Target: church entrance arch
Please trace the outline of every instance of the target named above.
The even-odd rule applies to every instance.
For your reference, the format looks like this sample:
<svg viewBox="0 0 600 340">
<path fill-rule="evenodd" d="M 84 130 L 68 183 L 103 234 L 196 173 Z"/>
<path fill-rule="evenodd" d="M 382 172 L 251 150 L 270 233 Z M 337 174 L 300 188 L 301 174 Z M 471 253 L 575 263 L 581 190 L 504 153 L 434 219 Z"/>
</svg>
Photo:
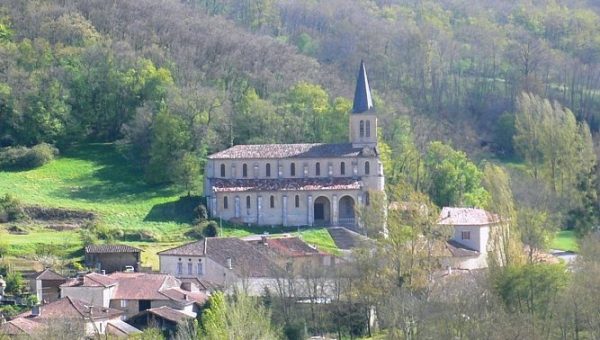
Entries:
<svg viewBox="0 0 600 340">
<path fill-rule="evenodd" d="M 331 223 L 331 205 L 330 201 L 327 197 L 321 196 L 314 201 L 314 225 L 327 225 Z"/>
<path fill-rule="evenodd" d="M 350 196 L 347 195 L 342 197 L 339 201 L 339 224 L 346 226 L 355 226 L 355 203 L 354 199 Z"/>
</svg>

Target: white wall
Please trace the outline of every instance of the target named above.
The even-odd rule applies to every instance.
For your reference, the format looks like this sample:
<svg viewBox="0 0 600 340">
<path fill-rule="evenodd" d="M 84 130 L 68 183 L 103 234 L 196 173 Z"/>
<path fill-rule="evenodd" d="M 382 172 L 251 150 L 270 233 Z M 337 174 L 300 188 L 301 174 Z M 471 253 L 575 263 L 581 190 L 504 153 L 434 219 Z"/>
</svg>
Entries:
<svg viewBox="0 0 600 340">
<path fill-rule="evenodd" d="M 70 287 L 66 286 L 61 288 L 61 297 L 69 297 L 83 301 L 91 304 L 96 306 L 109 307 L 112 294 L 113 287 L 108 288 L 102 287 L 88 287 L 78 286 Z"/>
</svg>

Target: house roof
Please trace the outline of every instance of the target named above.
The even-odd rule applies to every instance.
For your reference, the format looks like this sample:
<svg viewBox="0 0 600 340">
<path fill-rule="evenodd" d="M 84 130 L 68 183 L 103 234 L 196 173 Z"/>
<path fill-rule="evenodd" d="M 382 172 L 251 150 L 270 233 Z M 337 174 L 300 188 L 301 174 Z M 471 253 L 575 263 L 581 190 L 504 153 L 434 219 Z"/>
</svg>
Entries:
<svg viewBox="0 0 600 340">
<path fill-rule="evenodd" d="M 108 321 L 106 329 L 108 334 L 119 335 L 123 334 L 130 335 L 142 333 L 140 330 L 132 326 L 121 320 L 110 320 L 112 321 Z M 118 332 L 112 331 L 111 327 L 118 331 Z"/>
<path fill-rule="evenodd" d="M 39 273 L 35 278 L 37 280 L 60 281 L 66 281 L 66 278 L 55 272 L 50 269 L 45 269 L 45 270 Z"/>
<path fill-rule="evenodd" d="M 5 334 L 11 336 L 21 335 L 25 334 L 28 335 L 32 335 L 42 327 L 45 325 L 25 318 L 19 317 L 0 325 L 0 334 Z"/>
<path fill-rule="evenodd" d="M 346 158 L 355 157 L 363 155 L 363 149 L 353 147 L 351 143 L 328 144 L 320 143 L 300 143 L 298 144 L 266 144 L 244 145 L 237 145 L 213 154 L 208 157 L 210 159 L 270 159 L 293 158 Z"/>
<path fill-rule="evenodd" d="M 100 244 L 98 245 L 87 245 L 85 248 L 85 253 L 103 254 L 118 253 L 137 253 L 143 251 L 137 248 L 126 245 L 112 244 Z"/>
<path fill-rule="evenodd" d="M 213 191 L 218 192 L 237 192 L 260 191 L 303 191 L 326 190 L 359 190 L 361 186 L 361 182 L 352 178 L 296 178 L 274 179 L 226 179 L 214 178 L 212 182 Z"/>
<path fill-rule="evenodd" d="M 353 108 L 352 113 L 355 114 L 364 113 L 374 109 L 372 98 L 371 91 L 368 80 L 364 61 L 361 60 L 355 91 L 353 103 Z"/>
<path fill-rule="evenodd" d="M 451 226 L 460 225 L 483 226 L 498 223 L 500 220 L 499 216 L 482 209 L 471 208 L 444 207 L 440 214 L 438 222 L 439 225 L 453 225 Z"/>
<path fill-rule="evenodd" d="M 201 306 L 205 304 L 208 300 L 208 296 L 201 292 L 191 292 L 184 290 L 180 288 L 171 288 L 166 290 L 161 291 L 162 294 L 168 297 L 173 300 L 179 301 L 180 302 L 184 302 L 195 303 Z"/>
<path fill-rule="evenodd" d="M 173 276 L 165 274 L 131 273 L 117 272 L 109 275 L 111 279 L 115 280 L 118 284 L 116 290 L 111 299 L 126 300 L 171 300 L 160 291 L 172 288 L 179 287 L 180 283 Z"/>
<path fill-rule="evenodd" d="M 196 286 L 197 289 L 201 291 L 208 291 L 221 290 L 222 288 L 221 286 L 211 281 L 195 277 L 193 278 L 180 278 L 179 280 L 182 282 L 190 283 Z"/>
<path fill-rule="evenodd" d="M 124 312 L 115 309 L 95 306 L 77 299 L 70 297 L 66 297 L 45 305 L 41 306 L 41 311 L 40 315 L 33 315 L 31 311 L 19 315 L 19 317 L 35 321 L 43 321 L 57 319 L 71 318 L 88 320 L 90 319 L 95 320 L 110 319 L 118 317 Z"/>
<path fill-rule="evenodd" d="M 145 311 L 146 312 L 167 320 L 171 321 L 175 323 L 179 323 L 186 320 L 195 318 L 194 316 L 179 310 L 177 310 L 167 306 L 164 306 L 156 308 L 152 308 Z"/>
<path fill-rule="evenodd" d="M 277 255 L 287 257 L 295 257 L 314 256 L 327 255 L 314 248 L 309 245 L 297 237 L 282 237 L 278 238 L 269 238 L 258 240 L 254 240 L 246 241 L 253 245 L 259 250 L 267 250 L 275 252 Z"/>
<path fill-rule="evenodd" d="M 448 240 L 446 244 L 446 249 L 451 253 L 449 254 L 453 257 L 476 257 L 480 255 L 480 253 L 479 252 L 475 250 L 465 246 L 458 242 L 454 240 Z"/>
<path fill-rule="evenodd" d="M 202 240 L 166 250 L 158 253 L 160 255 L 183 256 L 205 256 L 224 267 L 227 268 L 228 264 L 228 259 L 231 259 L 232 266 L 232 270 L 239 275 L 247 277 L 270 277 L 278 267 L 274 262 L 265 255 L 243 240 L 236 238 L 224 238 L 210 237 Z"/>
</svg>

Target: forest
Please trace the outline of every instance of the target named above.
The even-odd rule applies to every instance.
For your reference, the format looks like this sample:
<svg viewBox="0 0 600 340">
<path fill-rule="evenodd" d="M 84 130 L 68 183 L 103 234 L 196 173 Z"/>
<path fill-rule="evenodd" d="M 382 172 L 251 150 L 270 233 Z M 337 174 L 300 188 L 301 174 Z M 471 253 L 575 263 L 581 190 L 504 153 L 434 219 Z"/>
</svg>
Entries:
<svg viewBox="0 0 600 340">
<path fill-rule="evenodd" d="M 414 202 L 430 207 L 431 216 L 390 214 L 390 239 L 380 240 L 377 253 L 355 253 L 362 270 L 349 276 L 346 306 L 375 306 L 385 335 L 391 338 L 526 338 L 597 339 L 600 335 L 598 320 L 598 232 L 600 208 L 597 158 L 600 152 L 600 4 L 593 0 L 480 1 L 450 0 L 148 0 L 126 1 L 84 0 L 0 0 L 0 170 L 10 171 L 38 166 L 80 144 L 113 143 L 148 185 L 176 185 L 184 192 L 200 194 L 205 156 L 236 144 L 347 141 L 352 92 L 360 60 L 366 63 L 380 126 L 379 149 L 384 166 L 389 201 Z M 501 250 L 497 267 L 467 283 L 451 283 L 445 288 L 426 286 L 432 270 L 427 251 L 405 246 L 423 238 L 431 246 L 442 237 L 431 230 L 433 212 L 444 206 L 483 207 L 511 221 L 511 231 L 501 228 L 496 238 Z M 535 263 L 533 252 L 547 250 L 555 232 L 570 229 L 579 237 L 581 254 L 576 269 Z M 314 334 L 338 325 L 338 334 L 367 335 L 364 319 L 340 310 L 328 311 L 328 326 L 316 322 L 314 311 L 305 318 Z M 291 329 L 297 312 L 272 302 L 273 319 Z M 368 278 L 379 277 L 375 286 Z M 444 295 L 435 289 L 448 289 Z"/>
</svg>

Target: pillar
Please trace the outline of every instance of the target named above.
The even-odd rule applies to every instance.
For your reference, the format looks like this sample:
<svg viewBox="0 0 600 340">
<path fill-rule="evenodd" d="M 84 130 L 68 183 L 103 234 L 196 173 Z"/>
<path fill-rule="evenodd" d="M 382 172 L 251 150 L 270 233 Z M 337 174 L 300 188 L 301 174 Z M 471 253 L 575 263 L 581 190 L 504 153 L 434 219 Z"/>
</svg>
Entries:
<svg viewBox="0 0 600 340">
<path fill-rule="evenodd" d="M 282 222 L 283 226 L 287 226 L 288 224 L 288 220 L 287 207 L 288 199 L 287 195 L 283 195 L 282 198 Z"/>
<path fill-rule="evenodd" d="M 333 226 L 337 226 L 339 222 L 339 211 L 338 213 L 339 204 L 337 195 L 334 194 L 332 197 L 331 205 L 332 211 L 332 224 Z"/>
<path fill-rule="evenodd" d="M 262 206 L 262 197 L 263 196 L 259 195 L 257 197 L 257 210 L 256 223 L 260 225 L 261 224 Z"/>
<path fill-rule="evenodd" d="M 312 195 L 308 195 L 307 198 L 307 225 L 312 226 L 313 226 L 314 220 L 314 213 L 313 200 Z"/>
</svg>

